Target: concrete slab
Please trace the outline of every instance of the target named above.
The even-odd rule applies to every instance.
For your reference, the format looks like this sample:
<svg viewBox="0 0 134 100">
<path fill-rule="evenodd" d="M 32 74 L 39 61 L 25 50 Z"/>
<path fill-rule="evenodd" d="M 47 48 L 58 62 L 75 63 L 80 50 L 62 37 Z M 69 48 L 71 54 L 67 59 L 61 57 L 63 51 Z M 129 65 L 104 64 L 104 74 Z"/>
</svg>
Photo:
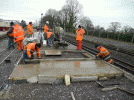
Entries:
<svg viewBox="0 0 134 100">
<path fill-rule="evenodd" d="M 45 54 L 46 56 L 51 55 L 62 55 L 62 54 L 61 50 L 45 50 Z"/>
<path fill-rule="evenodd" d="M 99 60 L 95 60 L 89 59 L 91 60 L 79 60 L 81 61 L 75 60 L 69 60 L 71 61 L 64 60 L 58 61 L 60 60 L 52 60 L 40 61 L 40 63 L 38 64 L 34 64 L 18 65 L 11 74 L 9 79 L 14 80 L 29 79 L 30 77 L 37 76 L 39 84 L 40 83 L 51 83 L 58 79 L 64 78 L 65 74 L 69 74 L 71 76 L 80 77 L 85 76 L 89 76 L 106 77 L 114 77 L 112 76 L 123 74 L 121 71 L 113 67 L 113 65 L 111 65 L 103 61 Z"/>
</svg>

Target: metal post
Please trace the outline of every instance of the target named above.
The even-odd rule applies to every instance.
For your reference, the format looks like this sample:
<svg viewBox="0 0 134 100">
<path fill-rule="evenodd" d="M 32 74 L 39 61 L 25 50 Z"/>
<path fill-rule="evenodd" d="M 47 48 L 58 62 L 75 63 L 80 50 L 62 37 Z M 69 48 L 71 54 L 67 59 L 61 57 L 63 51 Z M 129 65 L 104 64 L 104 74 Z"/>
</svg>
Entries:
<svg viewBox="0 0 134 100">
<path fill-rule="evenodd" d="M 131 43 L 133 43 L 134 33 L 133 34 Z"/>
<path fill-rule="evenodd" d="M 36 21 L 36 30 L 37 28 L 37 19 Z"/>
<path fill-rule="evenodd" d="M 42 31 L 42 20 L 43 12 L 41 15 L 41 33 Z"/>
</svg>

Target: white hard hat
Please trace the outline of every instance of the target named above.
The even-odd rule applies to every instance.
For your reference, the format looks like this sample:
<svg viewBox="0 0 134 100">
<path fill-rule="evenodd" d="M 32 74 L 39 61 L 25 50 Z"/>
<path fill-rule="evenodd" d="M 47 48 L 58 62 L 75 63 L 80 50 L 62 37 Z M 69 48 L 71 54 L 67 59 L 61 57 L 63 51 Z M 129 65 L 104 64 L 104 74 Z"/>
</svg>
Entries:
<svg viewBox="0 0 134 100">
<path fill-rule="evenodd" d="M 46 24 L 49 24 L 49 21 L 46 21 Z"/>
</svg>

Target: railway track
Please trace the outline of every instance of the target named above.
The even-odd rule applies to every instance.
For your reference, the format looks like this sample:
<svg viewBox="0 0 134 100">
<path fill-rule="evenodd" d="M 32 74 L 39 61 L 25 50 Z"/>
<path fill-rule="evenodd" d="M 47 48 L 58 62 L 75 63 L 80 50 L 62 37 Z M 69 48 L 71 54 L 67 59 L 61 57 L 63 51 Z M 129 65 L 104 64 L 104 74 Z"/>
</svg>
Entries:
<svg viewBox="0 0 134 100">
<path fill-rule="evenodd" d="M 134 51 L 132 50 L 127 50 L 123 48 L 114 46 L 115 45 L 110 45 L 102 44 L 105 45 L 106 48 L 112 50 L 116 51 L 114 50 L 118 49 L 118 52 L 132 56 L 134 56 Z M 93 44 L 95 44 L 95 42 L 90 41 L 82 39 L 84 40 L 82 42 Z M 66 35 L 66 36 L 72 38 L 76 38 L 73 36 Z M 96 42 L 97 42 L 97 41 L 96 40 Z M 101 41 L 100 40 L 100 42 L 101 42 Z"/>
<path fill-rule="evenodd" d="M 113 65 L 115 65 L 121 68 L 122 69 L 123 69 L 133 74 L 134 74 L 134 65 L 133 65 L 122 60 L 118 58 L 112 56 L 112 58 L 114 61 Z M 82 49 L 95 55 L 98 53 L 98 50 L 94 49 L 96 48 L 91 48 L 94 46 L 89 47 L 91 46 L 87 45 L 83 40 Z M 64 40 L 76 46 L 77 46 L 76 40 L 75 39 L 70 37 L 71 36 L 67 37 L 67 36 L 63 38 Z"/>
<path fill-rule="evenodd" d="M 17 63 L 21 56 L 23 52 L 22 51 L 18 51 L 17 48 L 16 42 L 14 46 L 16 47 L 13 49 L 11 48 L 9 51 L 7 47 L 8 42 L 8 38 L 4 38 L 0 40 L 0 47 L 2 48 L 0 52 L 0 71 L 1 69 L 0 74 L 0 90 L 1 90 L 7 86 L 8 84 L 8 80 L 7 82 L 8 78 L 13 70 L 15 66 L 13 66 Z M 28 34 L 25 34 L 25 38 L 27 35 Z"/>
</svg>

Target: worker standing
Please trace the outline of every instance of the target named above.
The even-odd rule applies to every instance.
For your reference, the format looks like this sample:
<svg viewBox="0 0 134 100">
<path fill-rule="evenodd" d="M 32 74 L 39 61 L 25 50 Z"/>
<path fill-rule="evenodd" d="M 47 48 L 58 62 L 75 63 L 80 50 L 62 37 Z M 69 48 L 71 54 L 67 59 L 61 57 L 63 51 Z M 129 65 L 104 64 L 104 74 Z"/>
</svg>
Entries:
<svg viewBox="0 0 134 100">
<path fill-rule="evenodd" d="M 34 58 L 33 54 L 36 50 L 38 58 L 40 59 L 41 58 L 40 51 L 41 44 L 39 43 L 30 43 L 28 44 L 24 47 L 23 57 L 23 61 L 25 61 L 26 58 L 31 59 L 33 59 Z"/>
<path fill-rule="evenodd" d="M 49 21 L 46 21 L 46 23 L 44 27 L 44 40 L 47 40 L 47 33 L 49 30 Z"/>
<path fill-rule="evenodd" d="M 111 55 L 110 55 L 108 50 L 104 47 L 100 45 L 97 45 L 96 43 L 95 47 L 98 51 L 99 49 L 99 52 L 96 57 L 102 58 L 101 59 L 106 61 L 110 63 L 112 63 Z"/>
<path fill-rule="evenodd" d="M 14 27 L 13 34 L 14 32 L 14 40 L 17 44 L 18 51 L 21 51 L 19 50 L 23 51 L 23 42 L 22 44 L 24 37 L 24 32 L 23 28 L 16 23 Z"/>
<path fill-rule="evenodd" d="M 51 47 L 52 45 L 52 41 L 54 38 L 54 34 L 53 33 L 51 28 L 49 32 L 47 32 L 48 45 L 47 46 Z"/>
<path fill-rule="evenodd" d="M 77 37 L 76 35 L 77 45 L 77 50 L 81 50 L 82 43 L 83 35 L 85 32 L 79 24 L 77 31 L 76 29 Z"/>
<path fill-rule="evenodd" d="M 29 37 L 32 37 L 33 31 L 32 22 L 29 22 L 29 25 L 27 26 L 27 30 Z"/>
<path fill-rule="evenodd" d="M 12 21 L 10 24 L 10 28 L 8 32 L 7 31 L 8 38 L 9 36 L 8 45 L 8 46 L 9 51 L 11 47 L 11 43 L 14 50 L 14 40 L 13 29 L 14 23 Z"/>
</svg>

